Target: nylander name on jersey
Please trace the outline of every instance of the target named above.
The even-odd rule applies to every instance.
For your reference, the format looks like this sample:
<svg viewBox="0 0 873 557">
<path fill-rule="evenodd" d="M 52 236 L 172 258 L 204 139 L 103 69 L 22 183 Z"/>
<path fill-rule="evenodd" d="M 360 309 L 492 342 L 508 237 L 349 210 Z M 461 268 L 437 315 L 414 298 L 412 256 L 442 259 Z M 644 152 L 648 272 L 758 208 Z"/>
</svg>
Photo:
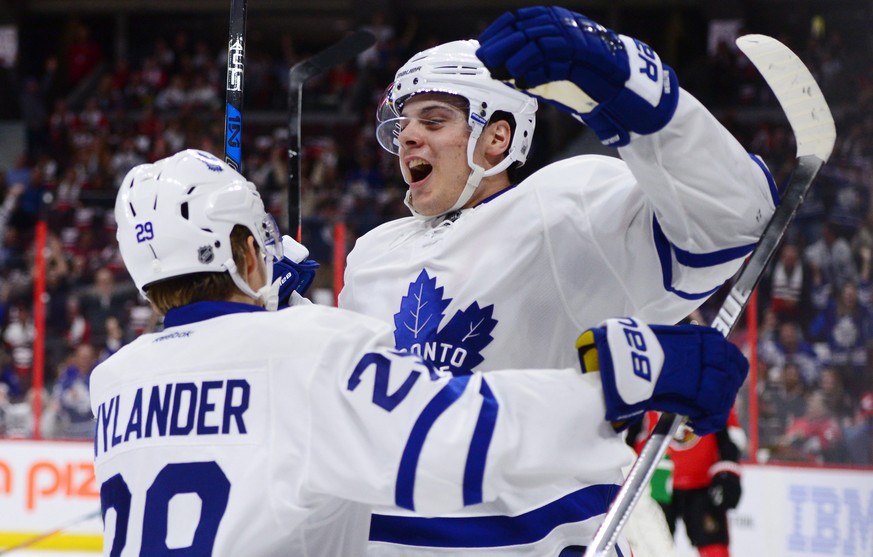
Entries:
<svg viewBox="0 0 873 557">
<path fill-rule="evenodd" d="M 105 453 L 118 446 L 138 440 L 159 437 L 178 437 L 246 434 L 248 430 L 245 421 L 250 399 L 251 388 L 247 379 L 228 379 L 178 382 L 137 388 L 134 392 L 117 395 L 99 405 L 96 414 L 96 427 L 94 445 L 95 456 Z"/>
<path fill-rule="evenodd" d="M 432 363 L 440 370 L 450 372 L 454 375 L 467 375 L 485 360 L 481 352 L 493 339 L 491 334 L 498 322 L 493 317 L 494 305 L 482 307 L 476 302 L 454 314 L 445 326 L 440 327 L 444 317 L 444 311 L 453 299 L 444 297 L 444 287 L 437 287 L 437 278 L 431 278 L 424 268 L 415 281 L 410 284 L 407 294 L 401 300 L 399 312 L 394 315 L 395 331 L 395 344 L 398 349 L 411 352 Z"/>
</svg>

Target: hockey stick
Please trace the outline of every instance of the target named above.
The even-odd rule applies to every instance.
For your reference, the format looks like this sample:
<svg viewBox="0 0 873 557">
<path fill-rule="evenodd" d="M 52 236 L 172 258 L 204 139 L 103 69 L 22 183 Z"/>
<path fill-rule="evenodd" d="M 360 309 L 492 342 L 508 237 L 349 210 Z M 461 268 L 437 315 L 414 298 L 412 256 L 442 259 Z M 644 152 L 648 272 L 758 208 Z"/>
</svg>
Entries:
<svg viewBox="0 0 873 557">
<path fill-rule="evenodd" d="M 22 550 L 37 544 L 42 541 L 54 536 L 70 528 L 88 520 L 101 516 L 102 511 L 99 509 L 76 518 L 52 530 L 24 540 L 10 547 L 0 549 L 0 555 L 5 555 L 12 552 Z"/>
<path fill-rule="evenodd" d="M 763 35 L 747 35 L 737 39 L 737 45 L 754 64 L 774 93 L 787 117 L 796 139 L 797 149 L 797 165 L 782 195 L 782 200 L 767 225 L 757 245 L 722 305 L 712 325 L 727 337 L 734 329 L 752 293 L 816 176 L 831 154 L 836 136 L 833 119 L 827 104 L 816 82 L 801 60 L 789 49 L 777 40 Z M 661 417 L 633 466 L 606 516 L 583 557 L 605 557 L 613 547 L 633 508 L 650 481 L 656 467 L 666 451 L 673 436 L 684 421 L 683 417 L 666 412 Z"/>
<path fill-rule="evenodd" d="M 243 91 L 245 55 L 246 21 L 246 0 L 231 0 L 230 11 L 226 90 L 225 141 L 225 162 L 237 171 L 242 171 L 241 151 Z"/>
<path fill-rule="evenodd" d="M 301 149 L 302 90 L 305 82 L 329 68 L 345 61 L 371 47 L 375 42 L 375 37 L 370 31 L 359 30 L 307 59 L 302 60 L 289 69 L 288 103 L 289 107 L 288 132 L 288 168 L 289 178 L 288 201 L 289 234 L 295 234 L 296 240 L 301 241 L 301 225 L 302 218 L 300 201 L 301 169 Z"/>
</svg>

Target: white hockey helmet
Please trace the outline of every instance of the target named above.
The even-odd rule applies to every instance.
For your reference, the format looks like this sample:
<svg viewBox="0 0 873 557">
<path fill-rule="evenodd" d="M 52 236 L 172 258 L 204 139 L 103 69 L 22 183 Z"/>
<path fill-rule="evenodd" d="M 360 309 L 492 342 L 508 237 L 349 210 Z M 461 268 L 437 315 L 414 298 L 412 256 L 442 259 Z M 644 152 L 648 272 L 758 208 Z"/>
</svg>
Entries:
<svg viewBox="0 0 873 557">
<path fill-rule="evenodd" d="M 139 165 L 128 172 L 121 185 L 116 200 L 117 239 L 123 260 L 137 287 L 145 295 L 148 286 L 159 281 L 188 274 L 206 272 L 228 272 L 239 289 L 269 306 L 270 284 L 255 292 L 240 276 L 233 259 L 230 237 L 234 225 L 242 225 L 251 231 L 266 260 L 268 283 L 271 276 L 273 257 L 282 258 L 281 236 L 275 221 L 264 209 L 264 205 L 254 185 L 218 158 L 209 153 L 192 149 L 183 151 L 152 164 Z"/>
<path fill-rule="evenodd" d="M 480 43 L 475 40 L 461 40 L 446 43 L 423 51 L 415 55 L 396 72 L 395 79 L 384 95 L 377 112 L 377 139 L 382 147 L 393 154 L 398 154 L 400 146 L 398 140 L 403 104 L 413 95 L 424 93 L 446 93 L 466 98 L 470 106 L 468 117 L 471 133 L 467 148 L 467 160 L 472 171 L 465 188 L 455 205 L 445 212 L 450 212 L 461 208 L 472 196 L 482 177 L 494 175 L 505 170 L 513 163 L 524 164 L 530 148 L 536 121 L 537 100 L 491 77 L 490 72 L 475 55 Z M 476 143 L 482 131 L 497 110 L 511 113 L 515 120 L 515 129 L 506 158 L 499 164 L 487 171 L 474 163 L 473 156 Z M 407 204 L 415 216 L 422 217 L 411 206 L 407 195 Z"/>
</svg>

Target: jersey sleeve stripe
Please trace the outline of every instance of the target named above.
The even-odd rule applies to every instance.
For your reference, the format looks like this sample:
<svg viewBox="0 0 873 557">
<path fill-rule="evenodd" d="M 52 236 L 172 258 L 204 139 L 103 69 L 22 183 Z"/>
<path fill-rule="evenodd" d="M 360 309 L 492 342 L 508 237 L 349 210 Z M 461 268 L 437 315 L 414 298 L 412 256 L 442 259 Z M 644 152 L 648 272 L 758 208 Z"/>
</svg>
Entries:
<svg viewBox="0 0 873 557">
<path fill-rule="evenodd" d="M 753 251 L 758 243 L 753 243 L 741 246 L 705 253 L 693 253 L 682 249 L 668 241 L 657 220 L 657 217 L 653 217 L 656 234 L 656 238 L 659 232 L 663 240 L 668 243 L 674 254 L 678 263 L 687 267 L 696 268 L 704 268 L 719 265 L 737 259 L 745 257 Z"/>
<path fill-rule="evenodd" d="M 499 409 L 499 405 L 487 383 L 483 378 L 480 389 L 483 400 L 476 426 L 473 434 L 464 472 L 463 489 L 463 501 L 465 506 L 483 502 L 483 485 L 486 460 L 493 434 Z"/>
<path fill-rule="evenodd" d="M 599 484 L 583 488 L 534 510 L 515 516 L 482 516 L 430 518 L 374 514 L 371 521 L 370 540 L 411 546 L 457 548 L 476 548 L 501 547 L 534 543 L 544 538 L 557 527 L 563 524 L 582 522 L 605 513 L 621 486 L 612 484 Z"/>
<path fill-rule="evenodd" d="M 776 183 L 771 173 L 761 158 L 756 155 L 749 153 L 750 158 L 761 168 L 767 180 L 774 206 L 778 206 L 780 202 L 780 197 Z"/>
<path fill-rule="evenodd" d="M 429 402 L 419 416 L 413 427 L 402 454 L 398 472 L 395 495 L 395 504 L 399 507 L 414 511 L 414 492 L 417 464 L 424 444 L 431 428 L 440 415 L 462 396 L 471 376 L 453 377 Z"/>
<path fill-rule="evenodd" d="M 701 293 L 690 293 L 682 291 L 673 287 L 672 282 L 672 259 L 673 247 L 662 230 L 656 218 L 653 218 L 653 236 L 662 271 L 663 287 L 665 291 L 670 292 L 686 300 L 700 300 L 708 297 L 717 291 L 721 286 L 721 284 L 708 291 Z"/>
</svg>

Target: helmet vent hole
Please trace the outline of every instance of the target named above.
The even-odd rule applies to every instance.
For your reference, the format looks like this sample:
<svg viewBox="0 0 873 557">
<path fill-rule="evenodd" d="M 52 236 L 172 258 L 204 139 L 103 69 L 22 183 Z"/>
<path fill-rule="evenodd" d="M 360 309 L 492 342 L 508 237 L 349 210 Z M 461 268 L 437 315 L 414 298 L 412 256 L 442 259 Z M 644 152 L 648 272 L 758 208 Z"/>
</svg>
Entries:
<svg viewBox="0 0 873 557">
<path fill-rule="evenodd" d="M 189 219 L 189 206 L 188 202 L 183 202 L 180 207 L 182 217 L 187 220 Z"/>
<path fill-rule="evenodd" d="M 136 212 L 134 207 L 132 203 L 129 203 L 129 207 L 133 216 L 136 217 Z"/>
<path fill-rule="evenodd" d="M 192 186 L 186 193 L 186 195 L 190 195 L 196 188 L 198 186 Z"/>
</svg>

